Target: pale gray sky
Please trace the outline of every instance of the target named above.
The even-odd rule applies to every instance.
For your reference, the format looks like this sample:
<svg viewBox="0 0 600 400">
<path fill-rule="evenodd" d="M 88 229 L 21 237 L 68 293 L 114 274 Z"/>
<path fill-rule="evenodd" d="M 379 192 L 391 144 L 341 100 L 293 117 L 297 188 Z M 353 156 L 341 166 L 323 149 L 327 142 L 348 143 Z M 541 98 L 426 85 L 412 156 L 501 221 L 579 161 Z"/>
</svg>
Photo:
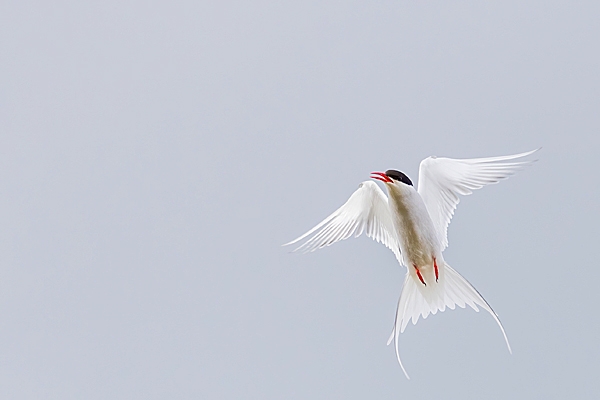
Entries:
<svg viewBox="0 0 600 400">
<path fill-rule="evenodd" d="M 600 3 L 556 1 L 450 2 L 409 1 L 194 2 L 28 2 L 4 1 L 0 6 L 0 393 L 2 399 L 548 399 L 596 399 L 600 393 L 600 338 L 597 250 L 599 231 Z M 510 179 L 463 199 L 450 226 L 446 260 L 478 288 L 502 319 L 515 353 L 511 357 L 491 316 L 467 310 L 446 311 L 408 328 L 401 338 L 403 359 L 412 379 L 407 382 L 396 362 L 393 348 L 386 346 L 404 273 L 389 250 L 363 236 L 308 255 L 291 254 L 279 245 L 299 235 L 337 208 L 373 170 L 399 169 L 416 181 L 419 161 L 430 155 L 464 158 L 520 153 L 541 146 L 538 164 Z"/>
</svg>

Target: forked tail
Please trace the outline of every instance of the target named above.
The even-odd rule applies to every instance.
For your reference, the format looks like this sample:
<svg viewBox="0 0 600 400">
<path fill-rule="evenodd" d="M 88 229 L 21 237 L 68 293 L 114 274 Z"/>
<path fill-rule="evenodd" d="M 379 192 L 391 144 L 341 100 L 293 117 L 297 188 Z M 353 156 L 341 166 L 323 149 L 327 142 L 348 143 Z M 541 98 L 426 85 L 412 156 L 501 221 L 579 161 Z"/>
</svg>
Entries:
<svg viewBox="0 0 600 400">
<path fill-rule="evenodd" d="M 412 275 L 407 273 L 399 301 L 393 330 L 387 344 L 389 345 L 393 340 L 398 361 L 407 378 L 410 379 L 401 361 L 398 346 L 399 334 L 403 333 L 410 319 L 415 325 L 421 315 L 425 319 L 430 314 L 436 314 L 438 310 L 442 312 L 447 308 L 454 309 L 456 305 L 464 309 L 466 304 L 478 312 L 478 306 L 488 311 L 499 325 L 510 353 L 513 354 L 505 331 L 497 315 L 486 301 L 474 287 L 456 271 L 446 264 L 441 269 L 440 281 L 435 284 L 425 286 Z"/>
</svg>

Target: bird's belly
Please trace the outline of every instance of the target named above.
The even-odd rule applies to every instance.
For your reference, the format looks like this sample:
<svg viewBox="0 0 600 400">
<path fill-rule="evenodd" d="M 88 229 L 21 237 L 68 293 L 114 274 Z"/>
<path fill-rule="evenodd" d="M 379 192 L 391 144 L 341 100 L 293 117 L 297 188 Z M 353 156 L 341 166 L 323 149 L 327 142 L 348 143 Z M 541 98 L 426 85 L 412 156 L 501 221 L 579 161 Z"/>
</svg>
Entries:
<svg viewBox="0 0 600 400">
<path fill-rule="evenodd" d="M 428 235 L 413 224 L 402 221 L 401 234 L 400 242 L 401 250 L 408 265 L 422 266 L 430 264 L 435 251 L 433 247 L 433 243 L 429 240 Z"/>
<path fill-rule="evenodd" d="M 395 208 L 394 223 L 398 233 L 398 237 L 404 263 L 408 266 L 415 266 L 420 267 L 432 264 L 432 257 L 438 257 L 438 252 L 436 248 L 435 234 L 433 225 L 429 216 L 425 210 L 418 207 L 407 207 L 402 204 L 398 204 Z"/>
</svg>

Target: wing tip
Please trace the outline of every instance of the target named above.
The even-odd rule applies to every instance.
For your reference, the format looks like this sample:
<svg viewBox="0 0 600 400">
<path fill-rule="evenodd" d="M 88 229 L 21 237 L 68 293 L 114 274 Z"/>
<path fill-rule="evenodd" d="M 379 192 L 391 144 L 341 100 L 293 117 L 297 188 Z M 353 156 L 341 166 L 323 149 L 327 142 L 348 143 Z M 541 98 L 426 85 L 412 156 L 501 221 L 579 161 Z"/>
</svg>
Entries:
<svg viewBox="0 0 600 400">
<path fill-rule="evenodd" d="M 295 239 L 289 242 L 282 244 L 281 247 L 283 247 L 291 245 L 298 242 L 299 241 L 299 237 L 298 239 Z"/>
</svg>

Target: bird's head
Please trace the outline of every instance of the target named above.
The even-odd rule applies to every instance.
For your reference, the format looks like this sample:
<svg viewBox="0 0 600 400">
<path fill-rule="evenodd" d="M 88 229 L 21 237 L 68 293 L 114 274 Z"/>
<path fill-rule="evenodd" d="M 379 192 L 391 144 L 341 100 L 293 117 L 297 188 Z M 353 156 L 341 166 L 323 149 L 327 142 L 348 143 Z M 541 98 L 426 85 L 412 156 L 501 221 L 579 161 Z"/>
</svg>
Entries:
<svg viewBox="0 0 600 400">
<path fill-rule="evenodd" d="M 388 170 L 385 172 L 371 172 L 371 178 L 374 179 L 379 180 L 385 183 L 390 184 L 403 185 L 407 185 L 412 187 L 413 185 L 412 181 L 403 173 L 399 171 L 395 170 Z"/>
</svg>

